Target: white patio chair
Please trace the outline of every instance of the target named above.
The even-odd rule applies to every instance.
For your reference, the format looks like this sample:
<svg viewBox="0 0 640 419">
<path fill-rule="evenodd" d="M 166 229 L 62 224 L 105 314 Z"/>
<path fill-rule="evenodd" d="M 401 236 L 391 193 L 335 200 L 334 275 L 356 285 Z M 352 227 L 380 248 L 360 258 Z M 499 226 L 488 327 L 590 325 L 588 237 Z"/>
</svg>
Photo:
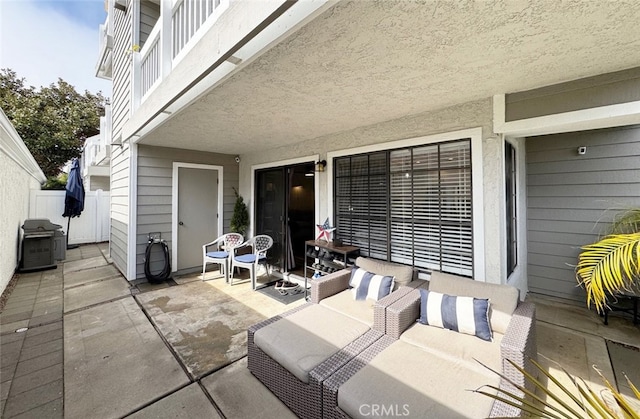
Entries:
<svg viewBox="0 0 640 419">
<path fill-rule="evenodd" d="M 234 248 L 242 244 L 244 239 L 242 235 L 237 233 L 227 233 L 213 241 L 204 245 L 203 246 L 203 266 L 202 279 L 204 282 L 205 276 L 206 263 L 215 263 L 221 265 L 220 269 L 223 273 L 225 278 L 225 282 L 229 283 L 229 256 L 233 251 Z M 217 245 L 216 249 L 209 252 L 206 248 Z"/>
<path fill-rule="evenodd" d="M 273 245 L 273 239 L 267 235 L 257 235 L 234 249 L 231 258 L 231 271 L 230 284 L 233 285 L 234 273 L 234 269 L 238 267 L 250 269 L 250 277 L 254 291 L 256 288 L 256 275 L 257 269 L 260 264 L 264 265 L 268 276 L 270 277 L 268 266 L 266 262 L 266 256 L 267 252 Z M 253 246 L 253 252 L 248 254 L 236 255 L 235 250 L 247 246 Z"/>
</svg>

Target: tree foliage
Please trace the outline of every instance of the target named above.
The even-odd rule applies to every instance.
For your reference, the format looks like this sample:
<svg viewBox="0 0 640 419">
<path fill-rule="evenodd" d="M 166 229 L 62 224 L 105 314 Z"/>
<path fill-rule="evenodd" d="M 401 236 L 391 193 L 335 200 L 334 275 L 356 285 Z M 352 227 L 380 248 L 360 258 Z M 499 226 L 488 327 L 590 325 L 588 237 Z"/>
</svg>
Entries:
<svg viewBox="0 0 640 419">
<path fill-rule="evenodd" d="M 243 235 L 244 236 L 249 225 L 249 215 L 247 207 L 243 200 L 243 197 L 239 195 L 238 191 L 234 187 L 234 192 L 236 196 L 236 200 L 232 217 L 230 221 L 230 226 L 231 232 L 235 232 Z"/>
<path fill-rule="evenodd" d="M 10 120 L 47 177 L 56 176 L 66 162 L 73 158 L 80 157 L 85 139 L 99 133 L 99 119 L 104 113 L 105 99 L 100 92 L 93 94 L 86 90 L 83 94 L 78 93 L 73 86 L 59 78 L 57 83 L 38 89 L 32 86 L 26 86 L 24 78 L 19 78 L 15 72 L 9 69 L 0 69 L 0 106 Z"/>
</svg>

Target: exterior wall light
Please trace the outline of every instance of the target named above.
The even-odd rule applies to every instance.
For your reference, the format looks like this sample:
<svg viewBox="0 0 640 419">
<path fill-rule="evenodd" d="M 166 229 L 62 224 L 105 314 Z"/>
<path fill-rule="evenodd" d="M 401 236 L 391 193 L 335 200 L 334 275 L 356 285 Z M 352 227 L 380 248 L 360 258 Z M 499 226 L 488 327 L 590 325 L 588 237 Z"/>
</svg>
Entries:
<svg viewBox="0 0 640 419">
<path fill-rule="evenodd" d="M 326 160 L 323 160 L 316 162 L 316 172 L 324 172 L 327 163 Z"/>
</svg>

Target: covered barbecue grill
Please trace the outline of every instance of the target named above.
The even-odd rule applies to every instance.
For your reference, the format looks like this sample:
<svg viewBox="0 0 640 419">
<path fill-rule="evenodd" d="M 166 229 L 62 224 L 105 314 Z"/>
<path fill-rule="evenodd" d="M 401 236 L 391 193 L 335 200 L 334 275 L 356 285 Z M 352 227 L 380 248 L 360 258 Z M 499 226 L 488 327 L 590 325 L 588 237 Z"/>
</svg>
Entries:
<svg viewBox="0 0 640 419">
<path fill-rule="evenodd" d="M 53 268 L 57 266 L 57 260 L 64 260 L 66 256 L 66 243 L 64 234 L 61 230 L 62 226 L 57 224 L 51 223 L 49 219 L 27 219 L 22 227 L 23 231 L 21 270 L 25 271 L 41 269 Z"/>
</svg>

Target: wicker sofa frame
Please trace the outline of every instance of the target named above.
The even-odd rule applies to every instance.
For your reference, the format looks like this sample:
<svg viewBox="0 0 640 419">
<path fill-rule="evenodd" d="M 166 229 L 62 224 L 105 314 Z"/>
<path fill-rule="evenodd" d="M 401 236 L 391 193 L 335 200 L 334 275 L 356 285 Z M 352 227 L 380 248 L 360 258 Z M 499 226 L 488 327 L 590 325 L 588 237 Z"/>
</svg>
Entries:
<svg viewBox="0 0 640 419">
<path fill-rule="evenodd" d="M 408 293 L 391 306 L 387 307 L 386 314 L 386 334 L 343 366 L 323 382 L 323 418 L 339 419 L 350 417 L 338 407 L 338 391 L 341 385 L 345 383 L 376 356 L 398 339 L 403 332 L 414 323 L 419 316 L 420 300 L 420 295 L 417 290 Z M 529 372 L 535 374 L 535 370 L 530 360 L 537 357 L 535 317 L 535 306 L 527 302 L 520 302 L 512 315 L 509 325 L 500 345 L 502 364 L 502 373 L 515 383 L 532 389 L 522 374 L 505 360 L 509 359 Z M 503 402 L 495 401 L 489 417 L 519 417 L 522 413 L 521 409 L 509 405 Z M 519 391 L 503 378 L 500 383 L 500 388 L 522 395 Z"/>
<path fill-rule="evenodd" d="M 418 284 L 413 284 L 409 287 L 402 287 L 377 302 L 374 306 L 374 323 L 371 329 L 323 362 L 309 373 L 309 382 L 305 383 L 301 381 L 264 352 L 255 344 L 254 335 L 258 330 L 308 307 L 314 304 L 319 304 L 322 300 L 347 289 L 351 273 L 351 269 L 343 269 L 319 279 L 311 280 L 311 302 L 251 326 L 248 330 L 248 367 L 251 373 L 255 376 L 299 417 L 304 418 L 318 419 L 323 418 L 322 383 L 341 367 L 346 364 L 361 352 L 384 336 L 387 321 L 386 308 L 410 293 Z"/>
</svg>

